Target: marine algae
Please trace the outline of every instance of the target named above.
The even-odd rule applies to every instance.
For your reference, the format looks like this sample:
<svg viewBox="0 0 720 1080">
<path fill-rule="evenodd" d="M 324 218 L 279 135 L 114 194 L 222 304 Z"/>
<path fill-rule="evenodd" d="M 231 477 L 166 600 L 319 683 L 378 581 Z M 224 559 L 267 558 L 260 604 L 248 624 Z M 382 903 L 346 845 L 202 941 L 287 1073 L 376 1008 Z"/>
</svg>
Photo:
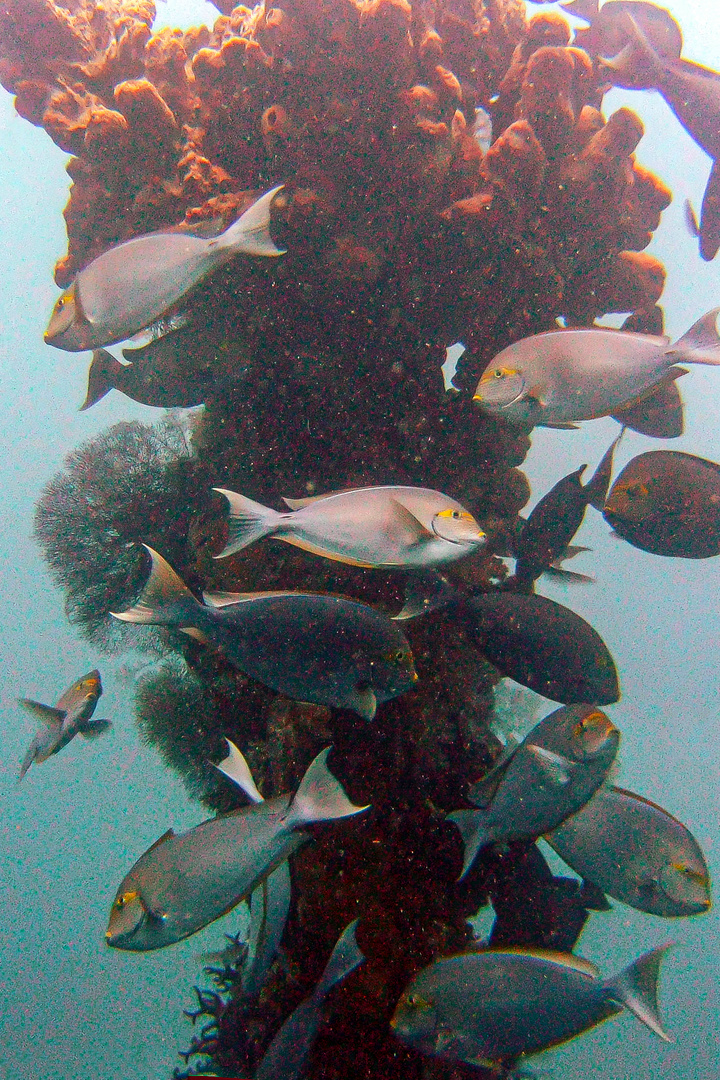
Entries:
<svg viewBox="0 0 720 1080">
<path fill-rule="evenodd" d="M 582 326 L 609 312 L 652 313 L 663 287 L 664 268 L 644 251 L 671 195 L 663 184 L 634 160 L 643 125 L 628 109 L 602 117 L 602 77 L 555 12 L 526 20 L 523 0 L 287 0 L 283 6 L 227 9 L 211 29 L 152 31 L 153 5 L 145 0 L 32 0 L 11 0 L 0 17 L 0 82 L 15 94 L 18 111 L 70 153 L 71 198 L 65 212 L 69 249 L 55 270 L 61 288 L 102 251 L 130 237 L 179 224 L 204 234 L 227 226 L 263 189 L 284 182 L 271 223 L 274 239 L 289 252 L 280 261 L 229 264 L 189 299 L 191 325 L 201 328 L 203 358 L 214 349 L 217 383 L 188 449 L 142 425 L 120 425 L 73 455 L 40 500 L 37 535 L 74 618 L 97 640 L 117 646 L 105 616 L 136 596 L 144 574 L 138 541 L 160 550 L 193 589 L 297 588 L 346 594 L 394 613 L 402 605 L 403 575 L 331 564 L 270 542 L 216 563 L 226 539 L 223 500 L 209 489 L 223 486 L 267 503 L 350 486 L 398 483 L 433 487 L 461 500 L 491 539 L 489 548 L 452 569 L 455 582 L 487 590 L 506 574 L 494 551 L 516 532 L 529 489 L 519 467 L 529 446 L 527 429 L 512 429 L 471 406 L 471 392 L 489 358 L 512 341 L 565 323 Z M 309 1080 L 464 1080 L 479 1071 L 421 1058 L 392 1038 L 388 1019 L 411 976 L 432 959 L 469 943 L 468 917 L 491 898 L 497 915 L 493 941 L 571 947 L 593 902 L 557 882 L 536 850 L 521 843 L 482 856 L 460 885 L 461 844 L 444 813 L 457 809 L 498 752 L 489 724 L 496 673 L 462 632 L 439 617 L 407 626 L 421 679 L 416 690 L 383 706 L 372 725 L 348 714 L 286 701 L 259 687 L 198 643 L 165 636 L 162 647 L 177 653 L 144 678 L 136 701 L 142 735 L 212 808 L 230 809 L 232 794 L 207 772 L 226 734 L 244 748 L 266 796 L 293 788 L 313 755 L 333 740 L 334 769 L 355 804 L 371 803 L 373 812 L 317 839 L 293 860 L 294 901 L 283 945 L 284 953 L 256 1004 L 199 993 L 201 1011 L 212 1016 L 185 1056 L 211 1062 L 210 1072 L 251 1073 L 283 1020 L 312 989 L 342 928 L 359 915 L 358 941 L 368 960 L 336 993 L 311 1057 Z M 447 346 L 460 338 L 467 346 L 455 382 L 461 394 L 446 394 L 439 369 Z M 486 154 L 475 135 L 480 109 L 493 118 L 494 141 Z"/>
</svg>

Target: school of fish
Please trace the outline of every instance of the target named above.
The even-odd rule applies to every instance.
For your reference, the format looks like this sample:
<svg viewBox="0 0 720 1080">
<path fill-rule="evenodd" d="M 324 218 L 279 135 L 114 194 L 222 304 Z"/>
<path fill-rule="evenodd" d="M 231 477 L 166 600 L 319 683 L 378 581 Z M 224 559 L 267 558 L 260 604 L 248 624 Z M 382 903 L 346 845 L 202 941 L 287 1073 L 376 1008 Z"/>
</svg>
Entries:
<svg viewBox="0 0 720 1080">
<path fill-rule="evenodd" d="M 603 708 L 620 699 L 616 663 L 597 631 L 573 611 L 533 591 L 547 572 L 588 580 L 563 568 L 588 507 L 599 511 L 621 539 L 645 552 L 668 558 L 704 559 L 720 555 L 720 464 L 686 453 L 655 449 L 635 457 L 612 479 L 618 436 L 586 484 L 581 465 L 541 498 L 504 555 L 515 559 L 514 573 L 502 586 L 468 595 L 438 571 L 488 547 L 482 517 L 441 491 L 409 486 L 368 486 L 285 500 L 281 511 L 219 486 L 227 511 L 227 544 L 217 558 L 238 554 L 263 539 L 283 540 L 314 557 L 407 574 L 406 606 L 394 617 L 351 598 L 303 592 L 207 593 L 199 601 L 160 553 L 145 545 L 147 580 L 136 602 L 114 616 L 125 622 L 173 627 L 222 654 L 237 670 L 293 700 L 322 704 L 382 725 L 382 704 L 411 691 L 418 677 L 402 621 L 438 615 L 470 638 L 497 672 L 559 704 L 479 778 L 447 821 L 463 840 L 459 878 L 469 875 L 480 851 L 518 841 L 546 840 L 589 890 L 664 919 L 699 915 L 711 906 L 711 886 L 704 854 L 689 829 L 651 801 L 610 783 L 621 735 Z M 105 940 L 115 949 L 146 952 L 172 946 L 247 901 L 251 912 L 247 943 L 233 946 L 248 1000 L 259 997 L 279 949 L 293 894 L 288 860 L 312 838 L 308 826 L 338 821 L 345 830 L 372 807 L 353 805 L 329 766 L 330 746 L 309 763 L 296 791 L 263 800 L 241 751 L 228 740 L 228 755 L 216 767 L 241 794 L 242 805 L 178 835 L 169 829 L 133 863 L 116 890 Z M 391 1025 L 396 1038 L 420 1054 L 487 1068 L 506 1078 L 528 1057 L 566 1041 L 627 1009 L 658 1038 L 668 1040 L 655 1004 L 660 964 L 667 946 L 661 944 L 609 979 L 569 950 L 554 952 L 519 946 L 437 956 L 412 978 L 396 1003 Z M 93 350 L 85 409 L 115 388 L 148 405 L 189 408 L 215 389 L 210 354 L 201 380 L 190 381 L 182 360 L 200 332 L 182 320 L 183 303 L 192 290 L 232 258 L 283 257 L 270 234 L 272 204 L 282 182 L 264 193 L 224 232 L 210 239 L 171 229 L 119 244 L 86 265 L 55 305 L 44 340 L 65 351 Z M 677 432 L 677 381 L 687 364 L 720 365 L 719 307 L 702 315 L 676 343 L 648 332 L 591 327 L 552 330 L 511 343 L 493 358 L 473 394 L 479 407 L 513 425 L 569 428 L 606 415 L 645 433 Z M 570 0 L 566 8 L 589 24 L 577 41 L 602 62 L 611 83 L 659 91 L 691 135 L 715 161 L 697 230 L 703 258 L 712 258 L 720 245 L 720 75 L 681 59 L 682 36 L 665 10 L 643 0 Z M 362 914 L 340 936 L 314 992 L 278 1028 L 255 1072 L 256 1080 L 301 1080 L 326 1010 L 327 995 L 365 960 L 355 936 Z M 99 671 L 76 680 L 52 706 L 20 699 L 40 724 L 21 765 L 20 777 L 67 746 L 77 733 L 89 739 L 107 730 L 111 722 L 91 719 L 102 690 Z M 149 331 L 149 343 L 123 352 L 123 365 L 105 348 Z M 487 134 L 479 115 L 477 138 Z"/>
</svg>

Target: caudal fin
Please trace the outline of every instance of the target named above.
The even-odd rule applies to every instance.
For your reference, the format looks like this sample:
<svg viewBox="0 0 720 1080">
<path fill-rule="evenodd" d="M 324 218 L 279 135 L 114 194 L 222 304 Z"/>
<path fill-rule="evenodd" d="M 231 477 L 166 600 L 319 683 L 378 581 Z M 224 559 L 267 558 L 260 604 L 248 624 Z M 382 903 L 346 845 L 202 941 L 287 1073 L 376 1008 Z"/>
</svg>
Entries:
<svg viewBox="0 0 720 1080">
<path fill-rule="evenodd" d="M 624 21 L 629 40 L 621 52 L 612 57 L 598 57 L 598 63 L 601 69 L 607 72 L 610 80 L 617 85 L 640 89 L 654 89 L 664 74 L 664 66 L 662 60 L 655 51 L 639 25 L 631 15 L 626 14 Z"/>
<path fill-rule="evenodd" d="M 355 919 L 344 930 L 337 941 L 322 975 L 313 993 L 313 998 L 317 1004 L 322 1002 L 332 988 L 345 978 L 363 962 L 365 958 L 357 943 L 355 935 L 359 920 Z"/>
<path fill-rule="evenodd" d="M 326 763 L 331 747 L 327 747 L 313 761 L 308 768 L 291 802 L 286 818 L 288 824 L 295 826 L 351 816 L 366 810 L 370 806 L 357 806 L 351 803 L 339 781 L 330 772 Z"/>
<path fill-rule="evenodd" d="M 270 508 L 264 506 L 242 495 L 226 489 L 213 488 L 225 497 L 229 503 L 228 540 L 226 547 L 216 558 L 223 558 L 241 550 L 255 541 L 273 534 L 284 515 Z"/>
<path fill-rule="evenodd" d="M 672 947 L 671 943 L 659 947 L 639 957 L 615 977 L 604 984 L 614 1000 L 624 1006 L 652 1031 L 666 1042 L 673 1042 L 672 1038 L 664 1031 L 658 1011 L 657 995 L 660 964 L 666 951 Z"/>
<path fill-rule="evenodd" d="M 102 399 L 106 394 L 116 386 L 117 372 L 124 372 L 124 366 L 110 353 L 102 348 L 93 352 L 92 359 L 88 373 L 88 384 L 86 398 L 79 411 L 85 411 Z"/>
<path fill-rule="evenodd" d="M 271 204 L 274 196 L 285 186 L 281 184 L 268 191 L 249 207 L 216 241 L 226 249 L 229 255 L 241 254 L 274 257 L 286 254 L 285 249 L 279 249 L 274 243 L 269 232 Z"/>
<path fill-rule="evenodd" d="M 666 355 L 681 362 L 695 363 L 715 366 L 720 364 L 720 337 L 717 331 L 717 320 L 720 313 L 720 307 L 716 307 L 704 315 L 676 342 L 666 350 Z"/>
<path fill-rule="evenodd" d="M 421 572 L 409 575 L 405 588 L 405 601 L 402 609 L 392 618 L 396 621 L 403 621 L 415 618 L 421 615 L 450 606 L 458 597 L 458 592 L 450 582 L 440 574 L 435 572 Z"/>
<path fill-rule="evenodd" d="M 214 766 L 237 785 L 238 785 L 253 803 L 259 803 L 263 801 L 263 797 L 257 788 L 249 766 L 244 756 L 231 740 L 224 738 L 228 748 L 228 756 Z"/>
<path fill-rule="evenodd" d="M 135 605 L 122 612 L 110 614 L 119 620 L 141 624 L 176 626 L 193 626 L 193 617 L 202 607 L 169 564 L 162 556 L 147 545 L 142 544 L 152 559 L 150 575 Z"/>
<path fill-rule="evenodd" d="M 487 827 L 487 813 L 483 808 L 475 810 L 458 810 L 447 815 L 446 819 L 452 822 L 458 829 L 461 835 L 464 847 L 464 858 L 462 870 L 458 880 L 463 880 L 481 849 L 492 842 L 492 837 Z"/>
</svg>

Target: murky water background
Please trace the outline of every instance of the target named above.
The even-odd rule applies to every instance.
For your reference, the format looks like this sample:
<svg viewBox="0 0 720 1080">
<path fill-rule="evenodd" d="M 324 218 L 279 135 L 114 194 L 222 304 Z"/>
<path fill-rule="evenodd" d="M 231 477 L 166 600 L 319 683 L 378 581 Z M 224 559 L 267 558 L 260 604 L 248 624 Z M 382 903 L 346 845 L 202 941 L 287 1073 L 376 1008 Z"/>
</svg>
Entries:
<svg viewBox="0 0 720 1080">
<path fill-rule="evenodd" d="M 3 254 L 0 291 L 0 375 L 4 415 L 0 433 L 4 483 L 0 486 L 2 721 L 0 861 L 0 991 L 0 1079 L 5 1080 L 166 1080 L 191 1034 L 182 1014 L 201 969 L 194 956 L 236 928 L 237 913 L 168 950 L 142 956 L 109 951 L 102 940 L 116 883 L 136 856 L 170 825 L 181 830 L 207 815 L 186 799 L 180 783 L 139 746 L 130 721 L 133 657 L 103 658 L 78 639 L 64 618 L 61 596 L 51 585 L 30 536 L 34 501 L 69 449 L 120 419 L 152 420 L 161 414 L 113 393 L 86 415 L 75 412 L 84 395 L 87 357 L 56 353 L 42 344 L 42 333 L 56 295 L 51 268 L 64 247 L 62 211 L 68 186 L 63 155 L 44 134 L 14 115 L 9 94 L 0 101 L 0 232 Z M 720 559 L 697 562 L 655 558 L 609 536 L 607 524 L 591 509 L 578 540 L 594 549 L 572 565 L 597 577 L 593 586 L 545 585 L 541 590 L 587 617 L 609 645 L 620 671 L 624 698 L 609 712 L 624 734 L 618 782 L 658 802 L 689 825 L 706 852 L 717 890 L 720 879 Z M 665 939 L 679 942 L 662 975 L 662 1006 L 676 1045 L 665 1047 L 626 1014 L 536 1062 L 558 1080 L 583 1076 L 622 1080 L 719 1080 L 718 913 L 677 923 L 637 913 L 616 903 L 613 912 L 593 916 L 577 950 L 609 973 Z M 650 249 L 667 265 L 668 279 L 663 301 L 668 334 L 677 337 L 702 313 L 720 302 L 720 260 L 704 265 L 683 226 L 682 201 L 688 195 L 698 208 L 710 165 L 655 94 L 614 91 L 604 99 L 606 115 L 624 103 L 639 112 L 648 128 L 637 157 L 671 186 L 675 196 Z M 115 733 L 94 743 L 78 744 L 16 785 L 17 768 L 34 728 L 14 703 L 20 694 L 50 701 L 78 674 L 98 664 L 106 690 L 97 714 L 113 718 Z M 526 466 L 536 501 L 556 480 L 585 461 L 594 466 L 618 429 L 612 421 L 595 421 L 578 432 L 536 431 Z M 686 434 L 671 447 L 720 460 L 720 371 L 695 368 L 680 384 L 686 404 Z M 720 70 L 720 12 L 714 0 L 672 0 L 666 5 L 682 24 L 687 57 Z M 217 14 L 210 5 L 172 0 L 160 10 L 161 22 L 186 25 Z M 636 454 L 661 444 L 629 433 L 617 457 L 618 468 Z"/>
</svg>

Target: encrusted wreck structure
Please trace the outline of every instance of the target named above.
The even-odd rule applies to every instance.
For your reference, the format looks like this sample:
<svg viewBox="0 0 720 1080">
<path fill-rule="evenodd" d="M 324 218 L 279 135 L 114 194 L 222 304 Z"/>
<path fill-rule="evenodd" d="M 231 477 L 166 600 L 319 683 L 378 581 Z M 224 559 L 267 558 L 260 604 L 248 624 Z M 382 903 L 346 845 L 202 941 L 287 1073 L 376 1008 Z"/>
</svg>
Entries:
<svg viewBox="0 0 720 1080">
<path fill-rule="evenodd" d="M 635 158 L 643 126 L 629 110 L 601 115 L 602 79 L 591 56 L 572 45 L 568 21 L 551 11 L 527 20 L 523 0 L 282 0 L 281 6 L 223 7 L 213 29 L 153 31 L 152 0 L 8 0 L 0 17 L 0 82 L 16 96 L 17 111 L 69 153 L 68 251 L 56 266 L 56 283 L 65 287 L 85 264 L 115 243 L 157 229 L 219 230 L 271 185 L 284 183 L 273 208 L 272 236 L 288 253 L 278 260 L 235 260 L 193 292 L 186 309 L 205 389 L 209 362 L 216 377 L 187 447 L 172 432 L 124 425 L 77 452 L 41 499 L 37 534 L 79 624 L 100 643 L 120 646 L 107 636 L 108 613 L 133 599 L 146 571 L 138 541 L 159 549 L 193 589 L 296 589 L 342 593 L 395 612 L 402 603 L 403 575 L 342 566 L 280 544 L 260 543 L 221 563 L 225 507 L 213 484 L 268 502 L 357 485 L 404 483 L 442 489 L 472 510 L 492 540 L 486 551 L 454 566 L 451 576 L 474 589 L 491 588 L 506 572 L 496 555 L 508 551 L 529 489 L 519 467 L 529 446 L 528 433 L 504 426 L 474 408 L 470 391 L 489 359 L 509 342 L 556 324 L 586 325 L 609 312 L 633 313 L 635 327 L 656 318 L 664 268 L 644 251 L 671 195 Z M 459 886 L 460 838 L 444 819 L 491 763 L 498 746 L 487 725 L 497 673 L 455 627 L 438 618 L 406 624 L 421 679 L 414 691 L 383 706 L 371 725 L 350 714 L 285 700 L 240 674 L 213 651 L 172 632 L 146 632 L 169 656 L 139 687 L 137 710 L 141 733 L 211 809 L 229 810 L 235 796 L 205 762 L 222 757 L 226 735 L 246 752 L 265 796 L 291 789 L 316 751 L 333 742 L 332 766 L 355 804 L 372 803 L 371 814 L 317 831 L 315 841 L 292 859 L 294 902 L 284 938 L 284 957 L 251 1007 L 241 999 L 229 968 L 221 997 L 202 997 L 212 1021 L 191 1049 L 222 1076 L 251 1072 L 280 1023 L 313 986 L 341 929 L 356 916 L 366 962 L 337 992 L 312 1054 L 310 1080 L 463 1080 L 479 1070 L 421 1058 L 395 1041 L 387 1022 L 409 977 L 435 956 L 468 942 L 467 918 L 491 899 L 497 912 L 494 941 L 554 945 L 576 915 L 533 847 L 482 857 Z M 449 343 L 466 344 L 452 391 L 446 391 L 440 369 Z M 183 357 L 192 380 L 194 351 Z"/>
</svg>

